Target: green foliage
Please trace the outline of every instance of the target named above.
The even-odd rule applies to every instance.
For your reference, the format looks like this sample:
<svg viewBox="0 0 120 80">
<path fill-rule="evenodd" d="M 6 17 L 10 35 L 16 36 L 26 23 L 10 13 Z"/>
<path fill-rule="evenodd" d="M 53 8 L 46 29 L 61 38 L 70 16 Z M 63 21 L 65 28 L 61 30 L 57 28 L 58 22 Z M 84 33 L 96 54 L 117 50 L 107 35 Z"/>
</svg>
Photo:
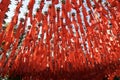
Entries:
<svg viewBox="0 0 120 80">
<path fill-rule="evenodd" d="M 120 77 L 115 76 L 114 79 L 115 80 L 120 80 Z"/>
<path fill-rule="evenodd" d="M 17 77 L 9 78 L 7 79 L 9 80 L 22 80 L 20 76 L 15 76 Z"/>
<path fill-rule="evenodd" d="M 4 78 L 0 77 L 0 80 L 21 80 L 23 79 L 19 76 L 15 76 L 17 77 L 6 77 Z"/>
</svg>

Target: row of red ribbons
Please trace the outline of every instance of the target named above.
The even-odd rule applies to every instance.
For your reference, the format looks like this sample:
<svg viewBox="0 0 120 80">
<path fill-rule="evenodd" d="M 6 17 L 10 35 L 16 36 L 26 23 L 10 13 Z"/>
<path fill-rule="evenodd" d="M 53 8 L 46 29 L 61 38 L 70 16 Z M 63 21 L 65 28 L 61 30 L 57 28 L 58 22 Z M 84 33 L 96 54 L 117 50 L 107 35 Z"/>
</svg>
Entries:
<svg viewBox="0 0 120 80">
<path fill-rule="evenodd" d="M 21 18 L 19 22 L 18 14 L 23 12 L 19 10 L 23 4 L 24 0 L 17 1 L 18 3 L 14 12 L 12 19 L 8 25 L 4 26 L 7 16 L 6 14 L 9 10 L 8 6 L 11 4 L 11 0 L 2 0 L 0 4 L 0 76 L 8 76 L 12 77 L 15 76 L 21 76 L 25 80 L 53 79 L 57 80 L 58 79 L 69 79 L 71 78 L 77 80 L 84 80 L 100 79 L 107 76 L 108 80 L 112 80 L 114 76 L 120 76 L 120 0 L 104 0 L 104 2 L 101 0 L 46 0 L 53 3 L 48 6 L 48 10 L 43 13 L 42 11 L 45 5 L 45 1 L 41 0 L 39 4 L 39 8 L 37 8 L 35 16 L 33 13 L 33 9 L 35 4 L 35 0 L 29 0 L 28 7 L 28 13 L 25 14 L 25 18 Z M 61 7 L 54 7 L 60 3 Z M 26 22 L 30 19 L 30 25 Z"/>
</svg>

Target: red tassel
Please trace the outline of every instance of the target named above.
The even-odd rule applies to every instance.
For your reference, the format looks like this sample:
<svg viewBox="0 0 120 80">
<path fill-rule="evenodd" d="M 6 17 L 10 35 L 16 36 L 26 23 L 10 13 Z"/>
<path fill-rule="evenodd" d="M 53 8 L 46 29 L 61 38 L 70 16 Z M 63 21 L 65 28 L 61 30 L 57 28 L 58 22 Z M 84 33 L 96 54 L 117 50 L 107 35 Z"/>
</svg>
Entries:
<svg viewBox="0 0 120 80">
<path fill-rule="evenodd" d="M 11 77 L 16 76 L 20 76 L 24 79 L 28 80 L 30 79 L 34 80 L 45 79 L 55 79 L 59 80 L 68 79 L 73 79 L 77 80 L 81 79 L 85 80 L 88 79 L 92 80 L 95 75 L 94 79 L 102 79 L 106 75 L 111 79 L 113 79 L 113 76 L 118 75 L 119 70 L 120 66 L 119 62 L 120 54 L 120 46 L 119 29 L 120 31 L 119 24 L 120 19 L 119 13 L 120 9 L 119 8 L 119 1 L 113 0 L 107 0 L 108 3 L 105 2 L 103 7 L 102 0 L 93 0 L 93 5 L 89 0 L 85 2 L 81 0 L 75 1 L 77 0 L 62 0 L 62 4 L 59 4 L 59 0 L 52 0 L 52 4 L 49 6 L 48 11 L 42 13 L 44 5 L 46 4 L 44 0 L 41 1 L 34 17 L 33 16 L 33 11 L 35 0 L 29 0 L 28 6 L 29 12 L 25 16 L 25 20 L 21 19 L 18 25 L 19 15 L 19 10 L 22 6 L 22 0 L 18 2 L 18 4 L 15 10 L 15 14 L 10 22 L 6 27 L 6 29 L 2 29 L 2 25 L 5 18 L 6 18 L 5 14 L 8 10 L 8 6 L 10 3 L 10 1 L 2 0 L 0 4 L 0 48 L 1 46 L 0 52 L 0 56 L 2 55 L 0 62 L 0 75 L 5 76 L 7 75 Z M 86 4 L 90 10 L 90 13 L 88 14 Z M 28 18 L 30 18 L 31 25 L 29 27 Z M 90 17 L 90 23 L 87 19 L 88 15 Z M 17 26 L 17 30 L 14 29 L 16 24 Z M 71 16 L 71 12 L 75 11 Z M 61 5 L 59 9 L 59 7 L 55 7 Z M 9 56 L 6 55 L 9 53 Z M 26 32 L 27 26 L 28 28 Z"/>
</svg>

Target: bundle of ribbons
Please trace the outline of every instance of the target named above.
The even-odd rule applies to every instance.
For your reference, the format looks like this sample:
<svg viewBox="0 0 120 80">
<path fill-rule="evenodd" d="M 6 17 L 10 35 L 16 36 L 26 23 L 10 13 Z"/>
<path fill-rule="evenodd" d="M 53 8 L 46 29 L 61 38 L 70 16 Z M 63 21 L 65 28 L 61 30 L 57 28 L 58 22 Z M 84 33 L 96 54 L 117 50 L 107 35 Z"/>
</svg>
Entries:
<svg viewBox="0 0 120 80">
<path fill-rule="evenodd" d="M 96 80 L 96 79 L 100 80 L 104 79 L 113 80 L 115 76 L 120 76 L 120 0 L 30 0 L 27 6 L 28 10 L 24 16 L 19 19 L 19 14 L 23 12 L 19 10 L 23 6 L 24 0 L 16 0 L 17 4 L 15 9 L 14 14 L 9 24 L 5 25 L 6 21 L 4 20 L 10 15 L 5 15 L 9 10 L 9 5 L 11 5 L 11 0 L 1 0 L 0 5 L 0 76 L 5 77 L 5 76 L 14 77 L 18 76 L 22 78 L 22 80 L 64 80 Z M 33 12 L 34 6 L 36 1 L 39 1 L 39 5 L 36 10 L 36 12 L 34 15 Z M 43 12 L 46 1 L 52 2 L 47 6 L 47 10 Z"/>
</svg>

